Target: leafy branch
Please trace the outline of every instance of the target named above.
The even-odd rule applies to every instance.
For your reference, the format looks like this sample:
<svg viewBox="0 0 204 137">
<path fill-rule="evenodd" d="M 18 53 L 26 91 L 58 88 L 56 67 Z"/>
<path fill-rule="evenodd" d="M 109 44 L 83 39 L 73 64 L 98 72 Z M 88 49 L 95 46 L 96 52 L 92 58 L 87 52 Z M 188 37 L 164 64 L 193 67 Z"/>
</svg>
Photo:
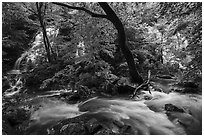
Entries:
<svg viewBox="0 0 204 137">
<path fill-rule="evenodd" d="M 77 7 L 65 4 L 64 3 L 52 2 L 53 4 L 66 7 L 72 9 L 80 10 L 84 11 L 93 17 L 104 18 L 108 19 L 107 18 L 107 15 L 103 14 L 98 14 L 91 11 L 82 7 Z"/>
</svg>

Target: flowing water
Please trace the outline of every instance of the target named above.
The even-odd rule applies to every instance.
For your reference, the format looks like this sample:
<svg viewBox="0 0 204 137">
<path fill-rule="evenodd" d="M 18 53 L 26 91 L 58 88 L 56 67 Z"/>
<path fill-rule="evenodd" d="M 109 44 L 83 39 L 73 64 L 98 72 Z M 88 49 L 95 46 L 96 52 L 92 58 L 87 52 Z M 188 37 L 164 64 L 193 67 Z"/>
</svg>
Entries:
<svg viewBox="0 0 204 137">
<path fill-rule="evenodd" d="M 34 95 L 22 102 L 22 105 L 29 104 L 33 107 L 29 109 L 31 113 L 28 127 L 30 133 L 33 134 L 34 129 L 39 129 L 43 126 L 48 127 L 52 126 L 61 121 L 66 119 L 79 117 L 84 116 L 97 119 L 105 128 L 110 129 L 115 133 L 119 133 L 119 127 L 113 123 L 116 121 L 122 125 L 126 125 L 131 126 L 132 130 L 131 134 L 196 134 L 201 134 L 202 128 L 202 95 L 191 94 L 169 93 L 169 94 L 156 91 L 152 91 L 152 94 L 149 94 L 149 91 L 143 91 L 139 99 L 135 100 L 131 100 L 119 97 L 115 98 L 99 98 L 95 97 L 83 102 L 75 104 L 69 104 L 57 98 L 52 98 L 52 96 L 57 96 L 64 93 L 72 91 L 62 90 L 56 90 Z M 12 87 L 12 92 L 5 92 L 5 96 L 9 97 L 15 94 L 18 94 L 22 86 L 22 82 L 19 76 L 18 81 Z M 183 112 L 177 111 L 171 111 L 167 113 L 165 104 L 171 104 L 182 110 Z M 37 130 L 35 134 L 39 134 Z"/>
<path fill-rule="evenodd" d="M 51 91 L 44 94 L 34 96 L 29 99 L 25 100 L 24 104 L 28 103 L 32 104 L 30 120 L 29 126 L 32 130 L 32 127 L 39 128 L 44 125 L 53 125 L 62 120 L 70 118 L 74 118 L 80 116 L 88 116 L 96 119 L 102 123 L 105 127 L 110 129 L 117 133 L 119 132 L 119 128 L 113 124 L 113 121 L 117 121 L 122 125 L 127 125 L 131 126 L 133 130 L 132 134 L 201 134 L 202 126 L 202 95 L 197 95 L 187 94 L 183 95 L 178 93 L 172 93 L 168 94 L 154 91 L 151 96 L 148 92 L 144 92 L 142 99 L 137 100 L 129 100 L 122 98 L 114 98 L 110 99 L 104 98 L 93 98 L 81 103 L 75 104 L 69 104 L 65 102 L 55 99 L 47 98 L 51 96 L 58 95 L 64 92 L 71 92 L 69 91 L 60 90 L 56 91 Z M 16 61 L 14 69 L 8 74 L 14 82 L 10 82 L 12 87 L 3 94 L 8 97 L 18 94 L 23 86 L 22 78 L 20 77 L 21 73 L 21 68 L 20 66 L 24 58 L 27 62 L 27 58 L 31 58 L 34 60 L 39 54 L 33 53 L 33 51 L 37 46 L 41 46 L 42 40 L 42 35 L 40 32 L 36 37 L 36 38 L 31 49 L 22 54 L 20 58 Z M 165 104 L 172 104 L 185 111 L 181 113 L 177 112 L 171 112 L 167 114 L 165 108 Z M 49 34 L 48 36 L 52 39 L 57 36 L 58 30 L 55 31 L 51 28 L 47 30 Z M 150 100 L 144 100 L 147 96 Z"/>
<path fill-rule="evenodd" d="M 83 114 L 83 112 L 80 112 L 78 108 L 78 104 L 71 105 L 61 101 L 57 100 L 51 100 L 47 99 L 49 100 L 44 100 L 38 104 L 40 107 L 37 111 L 33 111 L 30 118 L 31 122 L 31 126 L 34 125 L 38 124 L 40 125 L 44 125 L 49 123 L 49 124 L 60 120 L 63 119 L 76 117 L 77 116 Z"/>
<path fill-rule="evenodd" d="M 43 37 L 42 32 L 41 32 L 36 35 L 35 40 L 31 45 L 32 45 L 32 47 L 23 53 L 21 55 L 16 61 L 14 67 L 14 69 L 8 72 L 7 73 L 8 77 L 7 78 L 10 84 L 10 88 L 5 91 L 4 96 L 9 97 L 14 95 L 20 92 L 23 86 L 23 84 L 21 76 L 22 72 L 26 72 L 28 70 L 27 66 L 30 63 L 34 65 L 35 63 L 36 58 L 42 55 L 43 54 L 39 54 L 43 51 L 44 47 L 42 43 L 43 43 Z M 54 41 L 54 38 L 56 38 L 59 32 L 59 29 L 55 29 L 57 28 L 50 26 L 52 27 L 47 28 L 47 34 L 51 43 L 55 42 Z M 22 67 L 22 63 L 24 63 L 23 65 Z M 39 49 L 41 50 L 38 50 Z M 10 82 L 11 81 L 13 82 Z"/>
<path fill-rule="evenodd" d="M 6 97 L 9 97 L 16 94 L 20 92 L 20 91 L 23 86 L 23 82 L 22 84 L 21 78 L 18 78 L 14 85 L 10 84 L 11 88 L 5 91 L 4 94 Z"/>
<path fill-rule="evenodd" d="M 141 100 L 139 101 L 127 100 L 119 98 L 108 99 L 102 98 L 93 98 L 81 103 L 72 105 L 66 103 L 58 100 L 48 100 L 41 102 L 40 108 L 32 113 L 30 120 L 32 121 L 30 127 L 38 125 L 41 126 L 45 124 L 54 124 L 58 121 L 69 118 L 73 118 L 79 116 L 88 116 L 96 119 L 102 123 L 105 127 L 113 130 L 113 132 L 118 133 L 119 129 L 110 122 L 112 121 L 116 121 L 123 125 L 130 125 L 133 130 L 133 134 L 191 134 L 200 134 L 202 129 L 202 99 L 201 95 L 192 95 L 188 94 L 186 95 L 182 95 L 178 93 L 172 93 L 168 94 L 159 92 L 153 92 L 151 100 Z M 164 106 L 169 103 L 185 110 L 181 113 L 177 112 L 172 112 L 167 115 Z"/>
</svg>

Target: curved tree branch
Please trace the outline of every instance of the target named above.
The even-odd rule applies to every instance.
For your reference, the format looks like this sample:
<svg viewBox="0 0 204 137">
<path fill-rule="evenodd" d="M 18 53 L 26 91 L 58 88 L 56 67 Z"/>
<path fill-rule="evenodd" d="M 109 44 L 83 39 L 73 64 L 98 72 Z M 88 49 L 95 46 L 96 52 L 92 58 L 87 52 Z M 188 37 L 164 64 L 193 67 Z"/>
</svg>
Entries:
<svg viewBox="0 0 204 137">
<path fill-rule="evenodd" d="M 22 2 L 22 3 L 24 7 L 25 8 L 27 8 L 25 9 L 29 11 L 33 14 L 36 15 L 39 15 L 35 12 L 36 11 L 31 9 L 24 3 L 26 2 Z"/>
<path fill-rule="evenodd" d="M 76 7 L 64 4 L 65 3 L 61 3 L 53 2 L 53 4 L 66 7 L 72 9 L 80 10 L 84 11 L 93 17 L 104 18 L 110 21 L 114 26 L 117 30 L 118 31 L 118 35 L 119 43 L 118 43 L 120 48 L 123 53 L 126 60 L 129 68 L 129 72 L 132 82 L 139 83 L 137 84 L 142 84 L 143 82 L 143 78 L 142 78 L 137 70 L 134 60 L 134 58 L 132 54 L 127 45 L 126 40 L 126 36 L 123 24 L 122 23 L 119 18 L 118 18 L 116 14 L 108 4 L 109 3 L 103 2 L 99 2 L 100 7 L 103 9 L 106 14 L 101 14 L 93 13 L 93 12 L 86 9 L 82 7 Z"/>
<path fill-rule="evenodd" d="M 108 16 L 107 19 L 112 22 L 116 29 L 117 29 L 118 33 L 119 45 L 118 45 L 123 53 L 124 56 L 127 62 L 129 68 L 129 72 L 132 82 L 139 83 L 137 84 L 142 84 L 144 82 L 142 78 L 137 70 L 133 55 L 132 54 L 127 45 L 126 41 L 127 41 L 124 27 L 122 23 L 116 14 L 113 10 L 108 4 L 109 3 L 103 2 L 99 2 L 99 4 L 106 14 Z"/>
<path fill-rule="evenodd" d="M 98 14 L 86 9 L 82 7 L 77 7 L 65 4 L 64 3 L 52 2 L 53 4 L 66 7 L 72 9 L 80 10 L 84 11 L 93 17 L 104 18 L 108 19 L 107 18 L 107 15 L 103 14 Z"/>
</svg>

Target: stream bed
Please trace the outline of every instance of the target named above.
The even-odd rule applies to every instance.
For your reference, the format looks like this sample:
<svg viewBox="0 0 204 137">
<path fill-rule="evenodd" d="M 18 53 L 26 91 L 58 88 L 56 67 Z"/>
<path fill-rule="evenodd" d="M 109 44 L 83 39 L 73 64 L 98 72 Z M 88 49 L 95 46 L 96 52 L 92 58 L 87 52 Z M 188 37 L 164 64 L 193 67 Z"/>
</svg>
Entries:
<svg viewBox="0 0 204 137">
<path fill-rule="evenodd" d="M 152 95 L 146 92 L 140 96 L 138 100 L 130 100 L 127 98 L 116 97 L 110 98 L 103 98 L 95 97 L 85 101 L 80 100 L 76 101 L 70 100 L 70 96 L 73 96 L 77 91 L 73 92 L 65 90 L 57 90 L 55 91 L 51 91 L 39 94 L 35 94 L 31 95 L 23 93 L 18 93 L 12 96 L 6 97 L 3 100 L 3 134 L 8 134 L 41 135 L 47 135 L 51 134 L 56 135 L 66 134 L 71 135 L 84 134 L 82 135 L 93 134 L 170 134 L 201 134 L 202 124 L 202 95 L 183 95 L 176 93 L 172 93 L 168 94 L 160 92 L 152 92 Z M 148 100 L 146 96 L 149 96 Z"/>
</svg>

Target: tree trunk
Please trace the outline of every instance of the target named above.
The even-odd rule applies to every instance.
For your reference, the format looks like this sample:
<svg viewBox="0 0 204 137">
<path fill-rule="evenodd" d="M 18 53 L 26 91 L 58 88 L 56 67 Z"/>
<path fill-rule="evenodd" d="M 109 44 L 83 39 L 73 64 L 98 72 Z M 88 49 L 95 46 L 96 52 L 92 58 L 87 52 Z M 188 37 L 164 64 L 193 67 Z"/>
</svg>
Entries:
<svg viewBox="0 0 204 137">
<path fill-rule="evenodd" d="M 116 28 L 118 32 L 119 46 L 127 62 L 129 68 L 129 72 L 131 80 L 136 83 L 141 84 L 143 83 L 143 79 L 142 78 L 139 74 L 136 68 L 136 67 L 133 56 L 128 47 L 127 48 L 126 40 L 126 36 L 122 22 L 120 20 L 115 13 L 111 8 L 106 2 L 99 2 L 99 4 L 106 14 L 107 15 L 102 14 L 98 14 L 90 11 L 86 9 L 83 7 L 76 7 L 64 4 L 65 3 L 60 3 L 54 2 L 52 3 L 60 6 L 64 6 L 68 8 L 85 11 L 85 12 L 89 14 L 93 17 L 103 18 L 107 19 L 112 22 L 115 27 Z"/>
<path fill-rule="evenodd" d="M 144 83 L 142 78 L 139 74 L 136 68 L 136 67 L 133 56 L 127 45 L 126 40 L 126 36 L 123 24 L 122 23 L 115 13 L 111 8 L 106 2 L 99 2 L 99 4 L 104 11 L 107 15 L 107 19 L 111 21 L 117 30 L 118 31 L 119 47 L 120 47 L 127 62 L 129 69 L 129 73 L 131 78 L 133 82 L 140 84 Z"/>
<path fill-rule="evenodd" d="M 47 54 L 48 62 L 52 62 L 51 56 L 50 53 L 50 48 L 51 48 L 49 40 L 47 36 L 46 28 L 44 23 L 43 20 L 41 13 L 42 14 L 41 10 L 42 6 L 43 5 L 40 5 L 37 1 L 36 4 L 38 14 L 38 18 L 42 29 L 43 35 L 43 39 L 45 47 L 46 52 Z"/>
<path fill-rule="evenodd" d="M 164 63 L 163 58 L 163 48 L 161 46 L 160 53 L 160 61 L 162 65 Z"/>
<path fill-rule="evenodd" d="M 163 36 L 164 36 L 162 32 L 161 43 L 160 56 L 160 60 L 162 65 L 164 63 L 163 58 Z"/>
</svg>

